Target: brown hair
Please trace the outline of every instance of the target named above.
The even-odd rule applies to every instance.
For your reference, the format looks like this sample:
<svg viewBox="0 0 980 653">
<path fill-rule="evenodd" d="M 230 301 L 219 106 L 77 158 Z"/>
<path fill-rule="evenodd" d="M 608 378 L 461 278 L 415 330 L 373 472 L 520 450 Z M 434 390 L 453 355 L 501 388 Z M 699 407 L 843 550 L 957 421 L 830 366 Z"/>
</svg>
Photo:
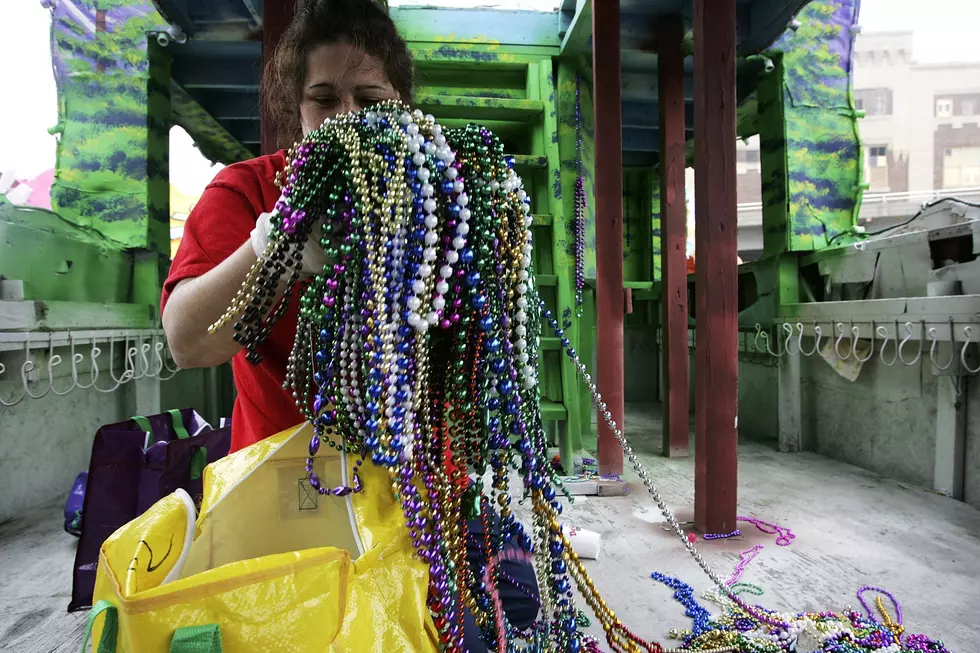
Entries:
<svg viewBox="0 0 980 653">
<path fill-rule="evenodd" d="M 375 0 L 309 0 L 299 3 L 292 21 L 283 34 L 274 54 L 265 68 L 262 79 L 262 101 L 276 128 L 277 140 L 280 146 L 290 146 L 301 137 L 300 107 L 307 55 L 316 46 L 333 43 L 347 43 L 380 60 L 387 78 L 404 102 L 411 102 L 413 98 L 414 78 L 414 61 L 406 43 L 388 14 Z"/>
</svg>

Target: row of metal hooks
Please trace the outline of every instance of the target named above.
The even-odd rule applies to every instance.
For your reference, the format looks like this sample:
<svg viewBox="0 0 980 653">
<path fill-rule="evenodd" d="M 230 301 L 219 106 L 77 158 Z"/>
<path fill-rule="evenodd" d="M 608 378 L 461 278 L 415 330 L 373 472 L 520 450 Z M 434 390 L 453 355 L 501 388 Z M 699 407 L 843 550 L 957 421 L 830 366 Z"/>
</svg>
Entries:
<svg viewBox="0 0 980 653">
<path fill-rule="evenodd" d="M 101 393 L 111 393 L 129 382 L 149 378 L 166 381 L 174 377 L 180 370 L 173 361 L 162 334 L 155 333 L 146 337 L 139 335 L 108 338 L 109 360 L 106 375 L 100 368 L 98 360 L 103 352 L 96 335 L 80 338 L 69 332 L 67 345 L 70 349 L 70 382 L 59 388 L 55 381 L 55 370 L 64 363 L 62 355 L 55 353 L 55 338 L 48 335 L 47 383 L 30 379 L 39 368 L 33 357 L 32 348 L 37 349 L 38 340 L 32 343 L 29 334 L 24 341 L 24 361 L 19 368 L 22 390 L 15 399 L 0 397 L 0 405 L 7 407 L 15 406 L 27 398 L 40 399 L 50 394 L 64 397 L 76 389 L 86 390 L 91 389 Z M 123 345 L 124 355 L 124 369 L 118 375 L 115 369 L 115 346 L 119 340 Z M 88 357 L 90 364 L 88 374 L 79 374 L 79 365 L 85 361 L 86 355 L 75 351 L 78 344 L 83 349 L 87 343 L 90 347 Z M 6 371 L 6 366 L 0 361 L 0 378 Z M 100 383 L 100 375 L 103 380 L 108 377 L 111 381 Z"/>
<path fill-rule="evenodd" d="M 871 320 L 870 338 L 861 338 L 861 328 L 851 320 L 846 322 L 830 320 L 831 333 L 824 335 L 823 327 L 814 320 L 812 324 L 814 342 L 811 347 L 805 349 L 803 340 L 806 327 L 800 320 L 794 324 L 785 321 L 772 328 L 777 334 L 772 335 L 760 324 L 756 324 L 755 338 L 754 342 L 756 350 L 767 353 L 774 358 L 798 355 L 811 356 L 821 351 L 824 342 L 832 342 L 833 353 L 842 361 L 852 359 L 863 364 L 875 357 L 876 339 L 881 341 L 876 353 L 882 365 L 890 367 L 899 362 L 908 367 L 918 364 L 927 352 L 931 363 L 938 371 L 945 371 L 953 365 L 958 357 L 963 371 L 971 375 L 980 373 L 980 365 L 973 367 L 969 362 L 968 350 L 972 340 L 974 325 L 961 325 L 962 344 L 955 338 L 956 328 L 953 320 L 949 320 L 949 336 L 950 353 L 947 360 L 941 360 L 938 347 L 943 343 L 935 326 L 927 327 L 925 321 L 920 322 L 921 328 L 917 346 L 913 344 L 916 323 L 906 321 L 902 326 L 906 335 L 899 340 L 899 321 L 894 322 L 894 336 L 890 337 L 888 327 Z M 861 340 L 870 341 L 870 346 L 865 354 L 859 353 L 857 343 Z M 888 342 L 892 343 L 891 354 L 887 356 Z"/>
</svg>

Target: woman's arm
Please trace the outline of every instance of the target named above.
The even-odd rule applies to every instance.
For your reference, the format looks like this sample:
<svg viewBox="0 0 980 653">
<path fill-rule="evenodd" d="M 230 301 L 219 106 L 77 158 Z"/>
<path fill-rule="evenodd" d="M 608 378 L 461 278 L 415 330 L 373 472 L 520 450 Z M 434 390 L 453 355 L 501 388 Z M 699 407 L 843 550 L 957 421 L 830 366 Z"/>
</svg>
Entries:
<svg viewBox="0 0 980 653">
<path fill-rule="evenodd" d="M 208 334 L 208 328 L 220 318 L 228 308 L 257 258 L 250 241 L 246 241 L 231 255 L 214 268 L 199 277 L 186 279 L 178 283 L 169 297 L 162 319 L 169 346 L 175 362 L 184 369 L 216 366 L 229 361 L 243 347 L 233 340 L 233 321 L 213 334 Z"/>
</svg>

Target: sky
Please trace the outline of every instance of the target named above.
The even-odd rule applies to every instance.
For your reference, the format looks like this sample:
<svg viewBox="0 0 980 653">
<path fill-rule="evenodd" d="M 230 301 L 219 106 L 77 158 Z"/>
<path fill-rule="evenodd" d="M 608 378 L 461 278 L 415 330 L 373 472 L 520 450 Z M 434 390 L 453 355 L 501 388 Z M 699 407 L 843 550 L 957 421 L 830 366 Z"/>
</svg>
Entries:
<svg viewBox="0 0 980 653">
<path fill-rule="evenodd" d="M 12 171 L 20 178 L 31 178 L 54 166 L 54 139 L 46 131 L 57 122 L 56 92 L 51 72 L 48 11 L 41 7 L 39 0 L 0 0 L 0 53 L 3 99 L 0 103 L 0 171 Z M 975 28 L 980 24 L 980 0 L 929 0 L 927 10 L 922 0 L 862 0 L 861 26 L 865 32 L 903 30 L 914 30 L 914 54 L 917 60 L 926 63 L 980 60 L 980 49 L 976 44 Z M 189 137 L 178 128 L 171 133 L 171 181 L 185 194 L 198 194 L 217 171 L 195 149 Z M 475 5 L 512 9 L 536 4 L 547 10 L 554 9 L 557 0 L 430 0 L 424 4 L 444 6 Z M 418 0 L 390 0 L 391 6 L 421 4 Z"/>
</svg>

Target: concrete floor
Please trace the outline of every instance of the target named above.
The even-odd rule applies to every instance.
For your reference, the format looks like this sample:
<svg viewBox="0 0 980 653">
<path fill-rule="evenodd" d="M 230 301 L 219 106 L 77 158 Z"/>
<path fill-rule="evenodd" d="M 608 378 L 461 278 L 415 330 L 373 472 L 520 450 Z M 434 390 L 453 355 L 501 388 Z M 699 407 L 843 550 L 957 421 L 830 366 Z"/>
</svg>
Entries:
<svg viewBox="0 0 980 653">
<path fill-rule="evenodd" d="M 856 604 L 855 591 L 864 584 L 887 589 L 901 601 L 908 632 L 921 632 L 944 641 L 952 652 L 977 653 L 980 645 L 974 631 L 980 603 L 980 511 L 940 495 L 889 480 L 814 454 L 780 454 L 761 444 L 745 442 L 740 449 L 740 512 L 788 527 L 798 536 L 789 547 L 776 547 L 774 538 L 746 525 L 740 538 L 698 544 L 708 560 L 724 578 L 732 572 L 741 551 L 759 543 L 765 547 L 746 569 L 742 579 L 766 589 L 758 603 L 782 611 L 838 609 Z M 700 590 L 708 588 L 707 580 L 663 524 L 654 504 L 634 475 L 628 473 L 630 496 L 579 499 L 564 513 L 565 521 L 603 534 L 601 558 L 588 564 L 596 585 L 622 620 L 642 636 L 664 640 L 669 629 L 691 627 L 671 591 L 648 578 L 653 570 L 676 576 Z M 0 528 L 0 651 L 59 653 L 78 650 L 85 616 L 67 614 L 75 540 L 61 531 L 60 505 L 50 504 Z M 632 405 L 628 411 L 628 437 L 673 509 L 689 518 L 693 501 L 693 460 L 668 460 L 658 457 L 660 434 L 659 411 Z"/>
</svg>

